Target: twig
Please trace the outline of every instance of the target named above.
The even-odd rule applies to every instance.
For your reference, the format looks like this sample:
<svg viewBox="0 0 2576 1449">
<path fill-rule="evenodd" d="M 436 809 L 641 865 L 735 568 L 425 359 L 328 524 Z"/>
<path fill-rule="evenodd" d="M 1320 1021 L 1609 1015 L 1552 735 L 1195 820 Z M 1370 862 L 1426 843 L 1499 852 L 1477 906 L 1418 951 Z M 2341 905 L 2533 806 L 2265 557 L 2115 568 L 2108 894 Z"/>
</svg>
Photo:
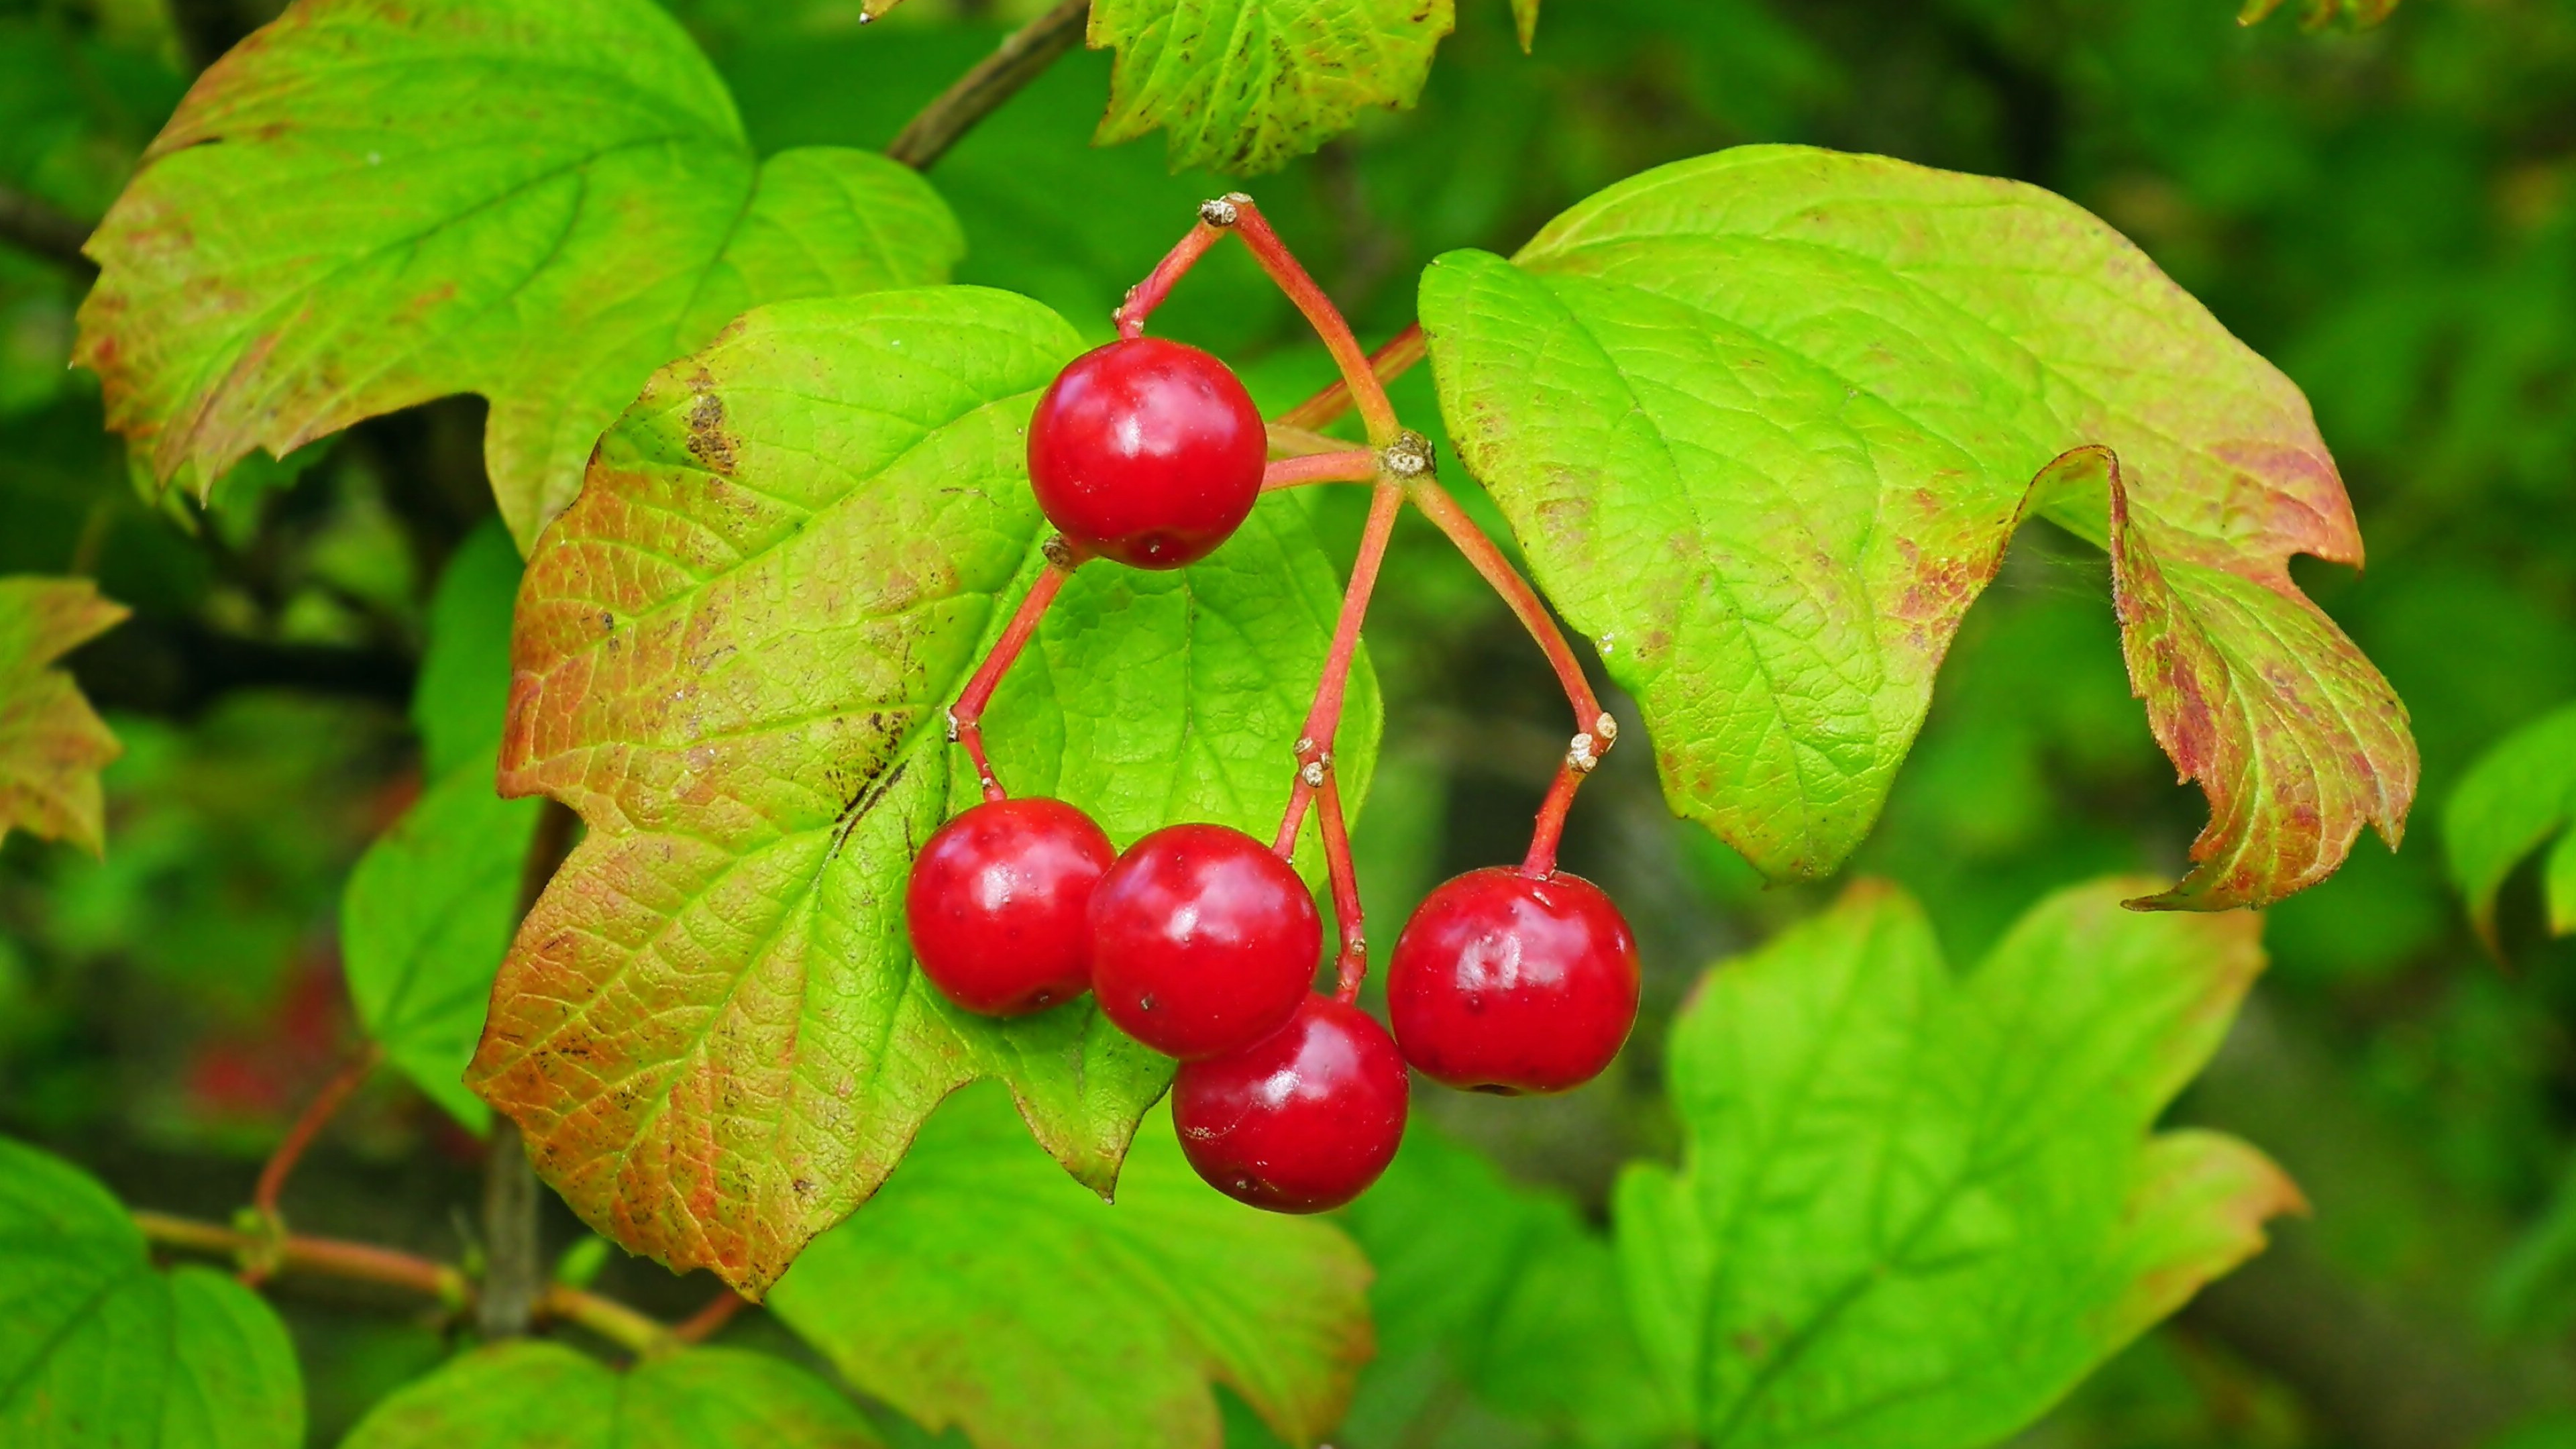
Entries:
<svg viewBox="0 0 2576 1449">
<path fill-rule="evenodd" d="M 1361 629 L 1404 498 L 1404 487 L 1390 476 L 1382 476 L 1375 489 L 1328 655 L 1296 748 L 1297 772 L 1273 849 L 1284 858 L 1290 856 L 1310 802 L 1334 770 L 1333 745 L 1344 706 L 1349 673 L 1360 641 Z"/>
<path fill-rule="evenodd" d="M 1299 455 L 1273 460 L 1265 468 L 1260 491 L 1268 492 L 1315 483 L 1338 482 L 1373 482 L 1377 476 L 1380 459 L 1374 449 L 1358 448 L 1327 453 Z"/>
<path fill-rule="evenodd" d="M 270 1259 L 278 1271 L 377 1284 L 421 1294 L 457 1311 L 477 1304 L 478 1296 L 470 1279 L 456 1266 L 378 1245 L 297 1235 L 270 1236 L 153 1211 L 137 1210 L 130 1215 L 149 1242 L 166 1248 L 248 1261 Z M 654 1356 L 674 1351 L 685 1341 L 672 1329 L 617 1300 L 559 1284 L 548 1287 L 534 1306 L 546 1319 L 576 1324 L 639 1355 Z"/>
<path fill-rule="evenodd" d="M 1005 673 L 1026 646 L 1082 556 L 1059 534 L 1046 541 L 1047 562 L 997 640 L 947 713 L 948 736 L 967 750 L 986 801 L 1001 801 L 1007 795 L 991 766 L 982 741 L 980 718 Z"/>
<path fill-rule="evenodd" d="M 887 148 L 887 157 L 918 170 L 927 170 L 963 136 L 1081 40 L 1091 0 L 1063 0 L 1051 10 L 1007 37 L 995 53 L 976 65 L 910 120 Z"/>
<path fill-rule="evenodd" d="M 525 1335 L 549 1292 L 542 1254 L 540 1200 L 523 1133 L 515 1119 L 496 1117 L 487 1146 L 482 1219 L 486 1265 L 484 1285 L 477 1306 L 478 1325 L 486 1339 L 497 1340 Z M 569 852 L 578 821 L 571 808 L 548 799 L 526 855 L 521 880 L 519 915 L 525 918 Z"/>
<path fill-rule="evenodd" d="M 81 250 L 92 228 L 43 199 L 15 188 L 0 184 L 0 240 L 66 268 L 85 281 L 95 276 L 98 269 Z"/>
</svg>

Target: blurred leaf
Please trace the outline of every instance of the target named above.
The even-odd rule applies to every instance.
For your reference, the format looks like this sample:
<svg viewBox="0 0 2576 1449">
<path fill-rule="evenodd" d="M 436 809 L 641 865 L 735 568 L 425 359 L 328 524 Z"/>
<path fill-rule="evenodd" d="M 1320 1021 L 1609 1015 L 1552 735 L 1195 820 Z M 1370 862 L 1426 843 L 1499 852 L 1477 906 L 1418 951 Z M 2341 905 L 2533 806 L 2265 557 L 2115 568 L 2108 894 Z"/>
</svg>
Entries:
<svg viewBox="0 0 2576 1449">
<path fill-rule="evenodd" d="M 1379 1360 L 1365 1380 L 1345 1438 L 1354 1445 L 1415 1443 L 1424 1421 L 1441 1413 L 1439 1382 L 1452 1375 L 1500 1415 L 1586 1449 L 1669 1444 L 1683 1433 L 1674 1409 L 1649 1371 L 1629 1323 L 1611 1246 L 1558 1197 L 1508 1183 L 1480 1156 L 1417 1123 L 1385 1177 L 1343 1215 L 1378 1273 L 1370 1296 L 1379 1331 Z M 1430 1360 L 1428 1373 L 1408 1373 L 1413 1360 Z"/>
<path fill-rule="evenodd" d="M 362 858 L 350 877 L 342 906 L 341 947 L 349 989 L 360 1023 L 390 1061 L 444 1109 L 477 1133 L 489 1125 L 489 1109 L 462 1081 L 483 1027 L 492 982 L 517 926 L 521 880 L 543 802 L 501 799 L 494 790 L 497 759 L 490 753 L 461 765 L 435 784 Z"/>
<path fill-rule="evenodd" d="M 1369 1268 L 1351 1242 L 1328 1223 L 1248 1210 L 1203 1185 L 1181 1157 L 1164 1115 L 1150 1118 L 1122 1173 L 1114 1207 L 1064 1177 L 1027 1139 L 1000 1090 L 980 1087 L 961 1094 L 927 1123 L 902 1167 L 861 1212 L 816 1241 L 771 1296 L 773 1309 L 854 1384 L 933 1430 L 959 1424 L 978 1449 L 1195 1449 L 1216 1442 L 1220 1412 L 1210 1382 L 1229 1384 L 1287 1441 L 1307 1445 L 1338 1423 L 1372 1340 L 1363 1292 Z"/>
<path fill-rule="evenodd" d="M 1512 0 L 1512 10 L 1517 36 L 1524 51 L 1531 49 L 1534 42 L 1540 14 L 1541 0 Z"/>
<path fill-rule="evenodd" d="M 1088 45 L 1119 51 L 1108 108 L 1094 140 L 1111 145 L 1164 128 L 1172 169 L 1204 168 L 1243 176 L 1274 169 L 1349 127 L 1366 109 L 1409 106 L 1418 95 L 1439 42 L 1454 26 L 1453 0 L 1094 0 L 1088 24 Z"/>
<path fill-rule="evenodd" d="M 152 1267 L 143 1236 L 113 1197 L 87 1175 L 46 1153 L 0 1139 L 0 1440 L 15 1449 L 296 1449 L 303 1441 L 304 1411 L 295 1356 L 283 1325 L 258 1297 L 224 1274 L 193 1265 L 162 1273 Z"/>
<path fill-rule="evenodd" d="M 1023 481 L 1024 424 L 1036 394 L 1078 346 L 1069 328 L 1034 303 L 999 292 L 954 288 L 785 305 L 752 313 L 700 356 L 666 370 L 604 441 L 580 502 L 546 535 L 522 591 L 503 786 L 571 804 L 592 828 L 532 912 L 500 977 L 472 1084 L 525 1128 L 541 1171 L 594 1228 L 675 1268 L 706 1266 L 755 1295 L 880 1184 L 937 1100 L 978 1076 L 1008 1079 L 1037 1137 L 1088 1186 L 1106 1192 L 1139 1115 L 1167 1084 L 1172 1064 L 1110 1029 L 1088 1001 L 1013 1022 L 973 1016 L 922 986 L 905 945 L 900 885 L 915 848 L 974 787 L 943 742 L 942 711 L 1042 564 L 1043 527 Z M 1326 653 L 1339 585 L 1292 499 L 1275 499 L 1206 563 L 1170 573 L 1087 567 L 1069 584 L 985 717 L 991 756 L 1011 787 L 1077 802 L 1122 842 L 1176 818 L 1271 829 L 1311 683 Z M 1360 669 L 1336 762 L 1350 791 L 1364 791 L 1379 727 L 1373 676 Z"/>
<path fill-rule="evenodd" d="M 2312 30 L 2321 28 L 2339 17 L 2348 17 L 2354 24 L 2365 27 L 2379 25 L 2396 10 L 2398 0 L 2304 0 L 2301 22 L 2303 27 Z M 2280 8 L 2285 0 L 2244 0 L 2237 19 L 2240 25 L 2258 24 Z"/>
<path fill-rule="evenodd" d="M 2444 838 L 2452 879 L 2468 904 L 2471 920 L 2492 949 L 2496 941 L 2496 895 L 2517 864 L 2576 820 L 2576 704 L 2571 704 L 2520 728 L 2481 757 L 2451 795 L 2444 817 Z M 2552 852 L 2542 874 L 2552 933 L 2576 935 L 2576 844 L 2576 833 L 2569 833 Z"/>
<path fill-rule="evenodd" d="M 1918 907 L 1885 885 L 1855 886 L 1832 911 L 1713 971 L 1672 1029 L 1672 1102 L 1687 1131 L 1682 1167 L 1632 1166 L 1616 1191 L 1617 1236 L 1629 1299 L 1651 1362 L 1709 1442 L 1839 1449 L 1971 1449 L 2025 1426 L 2103 1359 L 2262 1246 L 2264 1219 L 2300 1206 L 2296 1188 L 2251 1147 L 2204 1131 L 2149 1134 L 2157 1115 L 2213 1051 L 2262 962 L 2256 917 L 2143 915 L 2120 909 L 2121 880 L 2072 889 L 2045 901 L 1966 979 L 1952 976 Z"/>
<path fill-rule="evenodd" d="M 490 761 L 500 747 L 509 695 L 511 618 L 521 573 L 521 560 L 505 528 L 490 521 L 470 535 L 447 562 L 430 605 L 427 642 L 411 705 L 411 716 L 422 743 L 424 777 L 438 781 L 472 760 Z"/>
<path fill-rule="evenodd" d="M 1942 651 L 2033 506 L 2112 552 L 2127 655 L 2159 741 L 2212 802 L 2191 875 L 2155 903 L 2208 909 L 2273 900 L 2330 875 L 2366 822 L 2395 839 L 2414 790 L 2416 760 L 2403 709 L 2377 672 L 2287 577 L 2292 552 L 2358 563 L 2361 543 L 2338 478 L 2295 387 L 2233 338 L 2129 244 L 2076 207 L 2033 187 L 1806 148 L 1747 147 L 1659 169 L 1607 190 L 1556 219 L 1511 262 L 1476 251 L 1445 255 L 1423 277 L 1423 309 L 1445 417 L 1467 463 L 1505 509 L 1546 590 L 1640 700 L 1674 808 L 1707 824 L 1774 878 L 1823 876 L 1866 835 L 1923 716 Z"/>
<path fill-rule="evenodd" d="M 861 1449 L 881 1442 L 857 1409 L 816 1376 L 775 1357 L 733 1349 L 694 1349 L 616 1370 L 561 1344 L 520 1339 L 467 1353 L 385 1399 L 343 1439 L 341 1449 Z"/>
<path fill-rule="evenodd" d="M 211 69 L 160 136 L 89 246 L 104 272 L 81 312 L 79 359 L 105 379 L 111 424 L 147 446 L 154 475 L 199 490 L 254 447 L 278 456 L 366 417 L 462 390 L 489 398 L 488 467 L 503 514 L 523 546 L 570 500 L 592 442 L 655 367 L 709 339 L 724 322 L 756 302 L 943 280 L 960 247 L 953 219 L 915 173 L 871 154 L 817 148 L 755 161 L 724 86 L 678 25 L 648 0 L 424 0 L 305 0 Z"/>
<path fill-rule="evenodd" d="M 62 655 L 125 619 L 128 610 L 102 597 L 88 579 L 0 578 L 0 840 L 17 827 L 74 844 L 96 856 L 104 853 L 104 804 L 99 772 L 120 754 L 119 745 L 66 671 L 51 667 Z"/>
</svg>

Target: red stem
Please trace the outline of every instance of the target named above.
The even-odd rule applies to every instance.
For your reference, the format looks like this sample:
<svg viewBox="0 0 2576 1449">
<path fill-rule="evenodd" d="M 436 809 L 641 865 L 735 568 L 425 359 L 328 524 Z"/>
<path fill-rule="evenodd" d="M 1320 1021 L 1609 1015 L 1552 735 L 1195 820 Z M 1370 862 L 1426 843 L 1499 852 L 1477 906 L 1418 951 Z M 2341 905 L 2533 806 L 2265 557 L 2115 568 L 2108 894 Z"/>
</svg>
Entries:
<svg viewBox="0 0 2576 1449">
<path fill-rule="evenodd" d="M 310 1100 L 263 1167 L 254 1191 L 253 1206 L 264 1218 L 277 1218 L 284 1185 L 313 1141 L 381 1061 L 381 1047 L 371 1042 L 336 1073 Z"/>
<path fill-rule="evenodd" d="M 749 1305 L 749 1300 L 730 1290 L 725 1290 L 691 1316 L 672 1327 L 670 1334 L 684 1343 L 694 1344 L 706 1341 Z"/>
<path fill-rule="evenodd" d="M 1007 797 L 988 760 L 981 737 L 980 718 L 1000 680 L 1033 635 L 1070 573 L 1070 566 L 1050 558 L 997 641 L 948 713 L 951 736 L 967 750 L 987 801 L 998 801 Z"/>
<path fill-rule="evenodd" d="M 1425 357 L 1428 343 L 1418 322 L 1410 325 L 1368 356 L 1369 372 L 1381 387 L 1392 382 Z M 1353 405 L 1349 382 L 1338 379 L 1275 420 L 1281 424 L 1309 430 L 1327 427 Z"/>
<path fill-rule="evenodd" d="M 1337 923 L 1341 933 L 1336 999 L 1347 1005 L 1355 1002 L 1369 966 L 1362 907 L 1335 775 L 1328 773 L 1319 791 L 1319 817 Z"/>
<path fill-rule="evenodd" d="M 1373 449 L 1357 448 L 1348 450 L 1275 459 L 1266 465 L 1261 487 L 1263 493 L 1313 483 L 1374 481 L 1379 469 L 1378 455 Z"/>
<path fill-rule="evenodd" d="M 1573 651 L 1537 593 L 1448 492 L 1425 475 L 1410 484 L 1411 500 L 1452 542 L 1520 620 L 1554 670 L 1574 715 L 1576 733 L 1596 733 L 1603 712 Z M 1607 741 L 1596 741 L 1596 752 L 1608 748 Z"/>
<path fill-rule="evenodd" d="M 1147 317 L 1164 302 L 1175 285 L 1224 234 L 1225 228 L 1206 219 L 1215 202 L 1202 209 L 1202 220 L 1189 231 L 1142 282 L 1131 288 L 1112 316 L 1121 339 L 1141 337 Z"/>
<path fill-rule="evenodd" d="M 1394 441 L 1401 428 L 1386 392 L 1372 370 L 1371 361 L 1335 305 L 1274 232 L 1250 197 L 1237 194 L 1224 198 L 1234 206 L 1233 230 L 1241 237 L 1265 271 L 1307 319 L 1334 360 L 1362 418 L 1370 442 L 1381 449 Z"/>
<path fill-rule="evenodd" d="M 1530 846 L 1520 869 L 1520 874 L 1535 879 L 1543 878 L 1555 872 L 1557 851 L 1565 822 L 1576 792 L 1586 775 L 1569 761 L 1561 764 L 1537 815 Z"/>
<path fill-rule="evenodd" d="M 1345 701 L 1348 675 L 1359 641 L 1361 628 L 1405 494 L 1403 486 L 1388 478 L 1377 483 L 1334 635 L 1299 742 L 1298 772 L 1273 850 L 1285 859 L 1290 856 L 1312 794 L 1331 771 L 1330 755 Z"/>
</svg>

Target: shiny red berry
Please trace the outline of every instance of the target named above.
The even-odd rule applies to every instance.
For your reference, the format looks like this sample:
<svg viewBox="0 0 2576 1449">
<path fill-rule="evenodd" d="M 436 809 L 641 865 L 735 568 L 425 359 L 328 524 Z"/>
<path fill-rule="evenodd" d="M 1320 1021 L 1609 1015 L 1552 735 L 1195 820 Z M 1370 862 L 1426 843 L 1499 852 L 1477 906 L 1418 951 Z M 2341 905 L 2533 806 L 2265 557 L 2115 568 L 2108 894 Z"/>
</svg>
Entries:
<svg viewBox="0 0 2576 1449">
<path fill-rule="evenodd" d="M 1080 809 L 1057 799 L 1025 797 L 979 803 L 943 825 L 917 854 L 906 890 L 906 918 L 913 950 L 925 976 L 950 1000 L 972 1012 L 1017 1017 L 1078 996 L 1089 984 L 1087 912 L 1094 887 L 1115 861 L 1114 847 L 1104 832 Z"/>
<path fill-rule="evenodd" d="M 1184 1153 L 1203 1179 L 1236 1200 L 1276 1212 L 1309 1213 L 1339 1207 L 1378 1179 L 1400 1145 L 1407 1116 L 1408 1083 L 1403 1061 L 1384 1029 L 1357 1008 L 1311 992 L 1286 1026 L 1252 1046 L 1224 1056 L 1182 1065 L 1171 1092 L 1175 1124 Z"/>
<path fill-rule="evenodd" d="M 1560 871 L 1538 879 L 1498 866 L 1469 872 L 1441 885 L 1418 908 L 1397 940 L 1387 974 L 1388 1015 L 1405 1059 L 1432 1079 L 1456 1087 L 1509 1094 L 1561 1092 L 1594 1077 L 1615 1057 L 1634 1025 L 1642 978 L 1633 934 L 1608 895 L 1581 878 Z"/>
<path fill-rule="evenodd" d="M 1258 497 L 1267 454 L 1267 429 L 1248 392 L 1225 364 L 1202 350 L 1155 337 L 1115 341 L 1077 358 L 1060 373 L 1038 403 L 1028 434 L 1028 470 L 1037 501 L 1049 520 L 1073 542 L 1098 554 L 1141 568 L 1172 569 L 1202 558 L 1224 542 L 1247 517 Z"/>
<path fill-rule="evenodd" d="M 1133 1039 L 1186 1061 L 1236 1051 L 1277 1031 L 1309 992 L 1322 948 L 1320 917 L 1302 879 L 1263 843 L 1238 830 L 1211 824 L 1181 824 L 1148 834 L 1120 857 L 1092 894 L 1089 918 L 1093 986 L 1103 1012 Z"/>
</svg>

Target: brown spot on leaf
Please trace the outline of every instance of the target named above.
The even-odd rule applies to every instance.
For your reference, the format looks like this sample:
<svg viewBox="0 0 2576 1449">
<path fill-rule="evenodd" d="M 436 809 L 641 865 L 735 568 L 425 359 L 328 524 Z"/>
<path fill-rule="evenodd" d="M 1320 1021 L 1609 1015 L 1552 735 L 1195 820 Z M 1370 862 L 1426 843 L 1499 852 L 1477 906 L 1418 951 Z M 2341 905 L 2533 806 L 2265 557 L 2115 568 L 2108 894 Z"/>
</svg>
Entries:
<svg viewBox="0 0 2576 1449">
<path fill-rule="evenodd" d="M 687 449 L 694 458 L 717 473 L 731 476 L 737 463 L 735 442 L 725 430 L 726 414 L 722 399 L 714 391 L 702 390 L 693 396 L 687 415 Z"/>
</svg>

